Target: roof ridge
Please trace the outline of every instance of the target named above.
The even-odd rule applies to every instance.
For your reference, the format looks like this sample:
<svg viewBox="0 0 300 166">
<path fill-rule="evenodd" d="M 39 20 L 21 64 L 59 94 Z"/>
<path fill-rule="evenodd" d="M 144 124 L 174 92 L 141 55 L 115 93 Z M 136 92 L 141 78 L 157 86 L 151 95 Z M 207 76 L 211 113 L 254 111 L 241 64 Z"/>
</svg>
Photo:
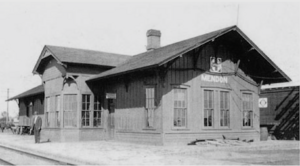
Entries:
<svg viewBox="0 0 300 166">
<path fill-rule="evenodd" d="M 162 60 L 157 56 L 153 56 L 156 54 L 163 54 L 161 53 L 165 51 L 163 50 L 172 50 L 174 54 L 187 49 L 187 48 L 192 46 L 192 45 L 188 43 L 195 40 L 194 44 L 198 44 L 202 42 L 208 40 L 212 40 L 209 38 L 212 38 L 218 36 L 223 33 L 229 30 L 238 27 L 235 25 L 213 31 L 199 35 L 198 36 L 179 41 L 153 50 L 144 52 L 134 55 L 130 58 L 122 63 L 121 63 L 114 68 L 110 70 L 108 70 L 88 80 L 90 80 L 97 79 L 105 75 L 112 75 L 108 73 L 112 73 L 120 68 L 125 68 L 124 66 L 128 65 L 132 66 L 130 68 L 122 69 L 122 71 L 118 71 L 117 73 L 122 72 L 132 71 L 139 68 L 143 68 L 155 65 L 157 61 Z M 136 66 L 138 62 L 139 64 L 141 60 L 146 61 L 147 61 L 148 65 L 140 65 Z M 151 64 L 148 63 L 150 59 L 148 58 L 154 58 L 158 60 L 154 60 Z M 204 38 L 203 40 L 200 38 Z"/>
<path fill-rule="evenodd" d="M 77 48 L 71 47 L 61 46 L 49 45 L 45 45 L 46 47 L 51 49 L 51 47 L 61 48 L 62 49 L 72 49 L 77 50 L 88 51 L 101 53 L 105 53 L 119 55 L 126 56 L 130 56 L 132 55 L 127 55 L 118 53 L 108 52 L 96 50 L 89 49 Z"/>
<path fill-rule="evenodd" d="M 169 44 L 158 48 L 153 50 L 150 50 L 154 52 L 155 51 L 160 51 L 158 50 L 163 49 L 165 48 L 176 44 L 183 43 L 190 40 L 198 38 L 204 35 L 213 34 L 211 33 L 221 32 L 225 30 L 228 30 L 232 28 L 237 27 L 238 26 L 234 25 L 231 26 L 217 30 L 208 32 L 200 35 L 198 35 L 194 37 L 189 38 L 182 40 L 172 43 Z M 147 53 L 151 51 L 146 51 L 144 52 L 143 52 L 136 54 L 131 57 L 133 57 L 137 56 L 142 55 L 145 53 Z M 120 64 L 121 65 L 124 63 Z"/>
</svg>

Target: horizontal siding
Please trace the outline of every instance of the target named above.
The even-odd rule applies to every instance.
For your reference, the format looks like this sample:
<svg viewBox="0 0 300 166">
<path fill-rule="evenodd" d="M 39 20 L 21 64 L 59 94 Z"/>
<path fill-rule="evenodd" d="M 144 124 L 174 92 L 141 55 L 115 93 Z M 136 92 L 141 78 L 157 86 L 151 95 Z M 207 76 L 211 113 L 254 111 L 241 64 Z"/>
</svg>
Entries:
<svg viewBox="0 0 300 166">
<path fill-rule="evenodd" d="M 42 76 L 42 80 L 45 81 L 51 80 L 55 78 L 60 77 L 64 75 L 65 75 L 66 71 L 62 65 L 58 64 L 56 60 L 53 59 L 49 61 L 44 71 Z"/>
</svg>

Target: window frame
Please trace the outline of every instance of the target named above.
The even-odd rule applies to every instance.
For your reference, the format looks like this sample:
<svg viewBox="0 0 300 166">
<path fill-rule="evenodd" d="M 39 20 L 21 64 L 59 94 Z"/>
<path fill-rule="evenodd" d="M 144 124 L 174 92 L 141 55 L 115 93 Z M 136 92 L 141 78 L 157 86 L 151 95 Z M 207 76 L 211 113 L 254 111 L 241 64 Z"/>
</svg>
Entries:
<svg viewBox="0 0 300 166">
<path fill-rule="evenodd" d="M 61 104 L 62 104 L 61 100 L 61 96 L 62 95 L 58 94 L 56 95 L 55 96 L 55 110 L 54 110 L 56 114 L 56 119 L 55 117 L 56 121 L 55 126 L 56 128 L 60 128 L 61 126 Z M 59 96 L 59 100 L 58 102 L 58 98 Z M 59 126 L 58 124 L 59 121 Z"/>
<path fill-rule="evenodd" d="M 241 121 L 242 119 L 241 123 L 242 122 L 241 124 L 243 129 L 253 129 L 254 127 L 254 122 L 253 124 L 254 120 L 254 96 L 253 92 L 249 91 L 241 91 L 241 100 L 242 98 L 241 103 L 241 118 L 242 116 Z M 253 104 L 249 104 L 252 106 L 252 109 L 246 110 L 244 110 L 244 97 L 243 95 L 245 94 L 249 94 L 251 95 L 252 103 Z M 247 124 L 245 127 L 244 122 L 244 112 L 253 112 L 252 113 L 252 114 L 250 113 L 249 118 L 250 116 L 250 123 L 249 127 Z"/>
<path fill-rule="evenodd" d="M 145 128 L 148 129 L 152 129 L 154 128 L 155 120 L 154 116 L 155 114 L 154 112 L 157 108 L 157 91 L 156 84 L 148 84 L 150 85 L 145 85 L 144 88 L 144 102 L 145 118 L 146 116 L 145 121 Z M 152 126 L 149 125 L 148 120 L 149 116 L 148 111 L 148 109 L 153 109 L 152 112 L 152 116 L 153 120 L 152 118 L 153 123 Z M 154 92 L 153 98 L 147 98 L 147 89 L 151 89 L 152 88 L 154 89 L 153 94 Z M 147 108 L 147 102 L 148 100 L 146 99 L 153 99 L 153 108 Z"/>
<path fill-rule="evenodd" d="M 173 85 L 172 88 L 172 129 L 188 129 L 188 116 L 189 114 L 188 115 L 189 105 L 189 91 L 188 93 L 189 86 L 181 85 Z M 175 89 L 184 89 L 186 91 L 186 95 L 185 97 L 186 101 L 185 106 L 185 126 L 175 126 L 174 122 L 175 114 Z"/>
<path fill-rule="evenodd" d="M 99 95 L 94 95 L 96 94 L 92 95 L 93 100 L 92 101 L 92 113 L 91 113 L 92 115 L 91 122 L 92 120 L 91 127 L 96 128 L 102 128 L 103 126 L 103 103 L 101 101 L 101 97 L 100 93 Z M 95 112 L 100 112 L 100 125 L 98 126 L 94 126 L 94 116 Z M 100 105 L 100 110 L 95 110 L 95 106 L 96 102 L 95 100 L 97 96 L 98 97 Z"/>
<path fill-rule="evenodd" d="M 218 109 L 219 113 L 219 120 L 218 118 L 219 123 L 219 127 L 222 128 L 230 128 L 230 126 L 231 122 L 230 124 L 231 117 L 230 119 L 231 111 L 231 94 L 229 90 L 220 89 L 219 92 L 219 96 L 218 94 L 219 100 L 219 109 L 218 107 L 219 111 Z M 229 125 L 225 126 L 221 126 L 221 109 L 222 111 L 221 104 L 221 92 L 229 93 L 228 94 L 228 109 L 229 115 L 227 115 L 227 124 Z"/>
<path fill-rule="evenodd" d="M 78 105 L 78 95 L 80 94 L 76 93 L 65 93 L 61 96 L 63 96 L 63 100 L 62 98 L 63 102 L 62 109 L 63 119 L 61 123 L 63 123 L 60 125 L 64 128 L 78 128 L 78 108 L 79 110 Z M 66 98 L 65 97 L 68 96 L 74 96 L 76 100 L 76 110 L 74 111 L 65 111 L 66 102 Z M 66 118 L 65 113 L 67 112 L 75 112 L 76 118 L 75 117 L 76 121 L 76 126 L 69 126 L 71 125 L 67 126 L 65 125 L 66 121 L 65 123 Z"/>
<path fill-rule="evenodd" d="M 231 129 L 231 119 L 232 105 L 232 96 L 231 98 L 232 89 L 225 88 L 221 87 L 213 87 L 201 86 L 202 92 L 201 98 L 202 97 L 202 115 L 201 119 L 200 126 L 202 126 L 202 129 L 207 130 L 211 130 L 209 129 L 216 130 L 222 130 Z M 211 91 L 213 91 L 214 109 L 213 111 L 212 126 L 205 126 L 204 124 L 205 106 L 204 102 L 205 102 L 204 94 L 206 90 Z M 229 105 L 228 103 L 229 109 L 229 114 L 228 118 L 229 123 L 228 126 L 221 126 L 221 122 L 220 124 L 221 118 L 221 92 L 227 92 L 229 95 Z"/>
<path fill-rule="evenodd" d="M 204 129 L 214 129 L 216 127 L 215 122 L 216 105 L 215 103 L 216 103 L 215 97 L 216 95 L 215 96 L 216 91 L 215 93 L 216 90 L 213 88 L 203 88 L 202 99 L 203 106 L 202 109 L 203 107 L 202 111 L 203 109 L 202 118 L 203 116 L 202 120 L 202 124 Z M 210 126 L 205 126 L 204 121 L 205 123 L 205 108 L 206 110 L 205 105 L 205 91 L 212 91 L 213 93 L 213 105 L 212 120 L 212 125 Z"/>
<path fill-rule="evenodd" d="M 45 102 L 46 100 L 45 105 L 45 126 L 46 128 L 50 128 L 49 117 L 49 113 L 51 110 L 51 96 L 47 96 L 46 98 L 45 96 Z"/>
<path fill-rule="evenodd" d="M 82 128 L 86 128 L 93 127 L 93 125 L 91 123 L 91 115 L 93 111 L 93 108 L 92 107 L 94 106 L 92 102 L 92 98 L 93 98 L 92 94 L 84 93 L 85 94 L 81 94 L 81 100 L 80 107 L 81 105 L 80 112 L 80 125 Z M 88 118 L 85 117 L 84 119 L 87 120 L 88 120 L 88 124 L 90 125 L 83 125 L 83 116 L 83 112 L 88 112 Z M 84 98 L 84 96 L 88 96 L 89 98 L 89 102 L 85 101 L 85 103 L 83 102 Z M 83 110 L 83 104 L 87 104 L 85 106 L 86 108 L 89 103 L 89 109 L 87 110 Z"/>
</svg>

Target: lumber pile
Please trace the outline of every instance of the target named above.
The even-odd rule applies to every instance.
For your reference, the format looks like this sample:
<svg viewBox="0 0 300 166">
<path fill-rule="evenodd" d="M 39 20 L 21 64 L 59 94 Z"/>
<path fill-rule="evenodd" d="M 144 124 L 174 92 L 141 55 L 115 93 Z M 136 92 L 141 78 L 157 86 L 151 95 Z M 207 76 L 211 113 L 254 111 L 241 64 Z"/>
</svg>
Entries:
<svg viewBox="0 0 300 166">
<path fill-rule="evenodd" d="M 255 140 L 241 140 L 238 138 L 226 138 L 223 134 L 223 138 L 221 139 L 196 139 L 196 140 L 189 143 L 188 144 L 188 145 L 192 145 L 209 146 L 242 146 L 246 144 L 248 144 L 254 141 Z"/>
</svg>

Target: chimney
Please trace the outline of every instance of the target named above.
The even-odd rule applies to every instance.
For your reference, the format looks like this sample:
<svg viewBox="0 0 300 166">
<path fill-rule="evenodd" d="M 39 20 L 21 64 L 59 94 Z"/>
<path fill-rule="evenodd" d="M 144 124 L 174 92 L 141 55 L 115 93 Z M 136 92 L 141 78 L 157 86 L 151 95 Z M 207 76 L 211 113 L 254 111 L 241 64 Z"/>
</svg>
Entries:
<svg viewBox="0 0 300 166">
<path fill-rule="evenodd" d="M 146 34 L 147 38 L 147 51 L 150 51 L 156 49 L 160 47 L 160 42 L 161 32 L 158 30 L 151 29 L 149 30 L 148 30 Z"/>
</svg>

